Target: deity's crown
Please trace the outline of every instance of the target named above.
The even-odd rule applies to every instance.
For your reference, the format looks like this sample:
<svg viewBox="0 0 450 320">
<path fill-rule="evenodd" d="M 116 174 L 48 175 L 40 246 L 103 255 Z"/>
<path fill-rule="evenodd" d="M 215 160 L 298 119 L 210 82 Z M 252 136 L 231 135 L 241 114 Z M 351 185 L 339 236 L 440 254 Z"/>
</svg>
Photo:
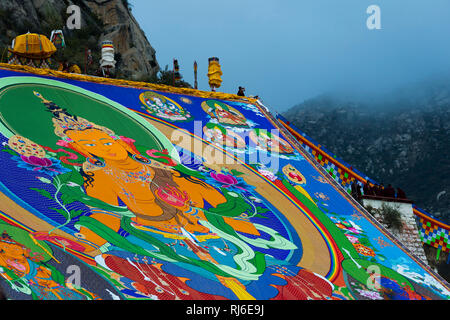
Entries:
<svg viewBox="0 0 450 320">
<path fill-rule="evenodd" d="M 4 230 L 0 237 L 0 242 L 2 242 L 10 244 L 18 244 L 18 242 L 12 239 L 12 237 Z"/>
<path fill-rule="evenodd" d="M 112 137 L 115 138 L 115 135 L 113 131 L 105 127 L 100 126 L 85 119 L 71 114 L 65 109 L 59 106 L 53 102 L 46 99 L 38 92 L 34 91 L 34 95 L 42 100 L 42 102 L 53 115 L 52 121 L 55 129 L 55 134 L 62 139 L 68 141 L 72 140 L 67 136 L 66 132 L 71 130 L 76 131 L 83 131 L 89 129 L 97 129 L 105 132 Z"/>
</svg>

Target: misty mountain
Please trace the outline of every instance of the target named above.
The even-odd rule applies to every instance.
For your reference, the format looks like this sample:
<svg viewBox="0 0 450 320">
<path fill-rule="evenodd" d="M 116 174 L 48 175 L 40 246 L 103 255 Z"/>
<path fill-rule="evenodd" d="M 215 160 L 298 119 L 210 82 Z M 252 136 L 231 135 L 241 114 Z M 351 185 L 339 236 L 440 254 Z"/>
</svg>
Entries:
<svg viewBox="0 0 450 320">
<path fill-rule="evenodd" d="M 293 124 L 341 158 L 380 183 L 401 187 L 416 204 L 445 222 L 450 224 L 450 80 L 449 76 L 412 85 L 393 91 L 388 94 L 364 102 L 360 99 L 351 100 L 338 95 L 326 94 L 306 101 L 292 108 L 283 114 Z"/>
</svg>

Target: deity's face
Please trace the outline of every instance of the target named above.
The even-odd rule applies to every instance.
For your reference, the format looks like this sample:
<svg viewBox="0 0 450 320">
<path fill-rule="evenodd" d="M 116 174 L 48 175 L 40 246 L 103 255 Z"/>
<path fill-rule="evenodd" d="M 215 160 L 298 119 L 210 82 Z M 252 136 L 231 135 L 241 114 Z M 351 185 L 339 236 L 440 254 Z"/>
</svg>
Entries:
<svg viewBox="0 0 450 320">
<path fill-rule="evenodd" d="M 118 142 L 111 137 L 106 133 L 100 130 L 94 129 L 87 129 L 89 130 L 77 131 L 75 130 L 66 132 L 67 136 L 75 142 L 81 147 L 83 151 L 96 156 L 105 160 L 122 161 L 128 159 L 128 153 L 126 149 Z"/>
</svg>

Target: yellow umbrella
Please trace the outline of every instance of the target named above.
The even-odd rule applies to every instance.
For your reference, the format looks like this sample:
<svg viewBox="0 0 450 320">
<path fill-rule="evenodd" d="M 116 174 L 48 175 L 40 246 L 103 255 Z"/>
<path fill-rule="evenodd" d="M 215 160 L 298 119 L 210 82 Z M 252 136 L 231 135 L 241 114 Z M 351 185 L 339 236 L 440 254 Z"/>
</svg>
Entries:
<svg viewBox="0 0 450 320">
<path fill-rule="evenodd" d="M 44 35 L 37 34 L 33 33 L 27 33 L 16 37 L 13 44 L 14 46 L 9 50 L 13 53 L 17 55 L 29 58 L 40 59 L 44 59 L 48 58 L 54 54 L 57 50 L 53 43 Z"/>
</svg>

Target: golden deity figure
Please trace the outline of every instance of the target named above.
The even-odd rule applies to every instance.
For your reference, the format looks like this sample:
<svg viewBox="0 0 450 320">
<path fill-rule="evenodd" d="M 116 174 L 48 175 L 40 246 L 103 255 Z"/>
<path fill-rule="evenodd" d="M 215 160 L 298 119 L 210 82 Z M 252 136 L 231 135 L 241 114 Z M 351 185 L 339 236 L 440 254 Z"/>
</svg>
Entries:
<svg viewBox="0 0 450 320">
<path fill-rule="evenodd" d="M 136 227 L 165 234 L 176 234 L 182 237 L 187 232 L 193 234 L 197 233 L 209 234 L 210 230 L 200 223 L 207 220 L 202 210 L 197 210 L 205 207 L 206 202 L 214 207 L 227 201 L 223 195 L 213 187 L 195 177 L 187 176 L 169 166 L 143 156 L 126 137 L 117 137 L 112 130 L 71 114 L 51 101 L 47 100 L 38 91 L 33 94 L 41 99 L 51 113 L 55 134 L 63 140 L 66 146 L 87 158 L 80 171 L 85 180 L 84 188 L 87 195 L 114 206 L 125 205 L 135 215 L 132 219 Z M 107 213 L 95 212 L 89 216 L 118 233 L 121 226 L 121 218 Z M 217 276 L 218 280 L 232 290 L 241 298 L 250 298 L 243 285 L 235 278 Z M 225 217 L 223 218 L 234 230 L 255 235 L 260 235 L 252 223 Z M 100 248 L 108 242 L 89 228 L 81 227 L 78 236 Z M 185 242 L 203 260 L 218 264 L 209 253 L 186 238 Z"/>
<path fill-rule="evenodd" d="M 247 190 L 237 184 L 247 182 L 237 180 L 233 174 L 225 175 L 212 171 L 197 172 L 176 162 L 169 152 L 177 150 L 153 127 L 143 125 L 137 131 L 141 140 L 144 126 L 152 144 L 138 143 L 131 137 L 120 136 L 121 123 L 111 128 L 106 117 L 97 124 L 77 115 L 75 106 L 68 110 L 35 91 L 31 95 L 41 116 L 37 121 L 44 130 L 23 137 L 18 135 L 8 138 L 9 152 L 20 168 L 35 172 L 41 172 L 43 176 L 38 177 L 40 188 L 29 188 L 50 200 L 49 205 L 42 213 L 46 222 L 36 233 L 57 246 L 61 245 L 97 265 L 127 277 L 127 273 L 113 264 L 114 257 L 125 258 L 131 269 L 135 264 L 130 260 L 151 257 L 164 265 L 179 262 L 179 266 L 195 274 L 195 281 L 212 276 L 241 299 L 253 299 L 251 281 L 256 281 L 263 275 L 267 267 L 263 258 L 264 253 L 253 249 L 259 247 L 287 251 L 299 248 L 275 230 L 252 219 L 261 210 L 246 193 L 253 193 L 252 186 L 246 185 Z M 46 143 L 32 141 L 31 135 Z M 70 101 L 64 94 L 60 100 Z M 54 151 L 54 145 L 62 147 Z M 87 106 L 78 106 L 85 111 Z"/>
<path fill-rule="evenodd" d="M 226 198 L 212 186 L 194 177 L 184 175 L 170 166 L 143 156 L 127 138 L 119 137 L 110 129 L 96 124 L 77 116 L 72 115 L 51 101 L 47 100 L 39 92 L 33 92 L 42 101 L 53 115 L 52 120 L 55 134 L 65 141 L 66 146 L 87 158 L 80 171 L 85 180 L 84 188 L 87 195 L 114 206 L 125 205 L 134 216 L 132 220 L 136 227 L 151 231 L 162 232 L 166 234 L 175 234 L 183 237 L 187 232 L 193 234 L 210 234 L 210 230 L 200 223 L 207 220 L 203 211 L 198 209 L 204 208 L 206 204 L 215 207 L 226 202 Z M 118 233 L 121 226 L 121 217 L 96 211 L 89 216 Z M 249 234 L 260 235 L 253 223 L 224 217 L 225 222 L 235 230 Z M 81 227 L 78 236 L 98 247 L 104 246 L 108 242 L 97 234 L 86 227 Z M 200 247 L 194 248 L 200 259 L 216 263 L 212 257 Z M 231 282 L 235 286 L 238 281 L 221 277 L 220 281 Z M 188 246 L 197 246 L 188 239 L 184 239 Z M 239 283 L 238 290 L 242 291 L 242 287 Z"/>
<path fill-rule="evenodd" d="M 105 127 L 99 126 L 83 118 L 71 115 L 63 109 L 36 92 L 35 93 L 53 114 L 53 123 L 56 135 L 66 141 L 71 148 L 87 158 L 82 169 L 86 182 L 85 187 L 86 194 L 111 205 L 119 206 L 120 202 L 124 203 L 135 216 L 133 220 L 136 224 L 153 227 L 171 233 L 181 227 L 190 232 L 208 233 L 208 229 L 198 223 L 198 219 L 205 219 L 202 212 L 196 211 L 196 217 L 186 213 L 192 205 L 200 209 L 204 206 L 206 198 L 210 205 L 215 206 L 226 201 L 225 197 L 212 187 L 193 177 L 187 179 L 171 167 L 144 157 L 131 145 L 115 135 L 113 131 Z M 120 219 L 113 216 L 95 212 L 91 217 L 101 222 L 112 229 L 117 231 L 120 227 Z M 82 234 L 90 241 L 101 246 L 105 241 L 89 230 L 80 230 Z"/>
</svg>

